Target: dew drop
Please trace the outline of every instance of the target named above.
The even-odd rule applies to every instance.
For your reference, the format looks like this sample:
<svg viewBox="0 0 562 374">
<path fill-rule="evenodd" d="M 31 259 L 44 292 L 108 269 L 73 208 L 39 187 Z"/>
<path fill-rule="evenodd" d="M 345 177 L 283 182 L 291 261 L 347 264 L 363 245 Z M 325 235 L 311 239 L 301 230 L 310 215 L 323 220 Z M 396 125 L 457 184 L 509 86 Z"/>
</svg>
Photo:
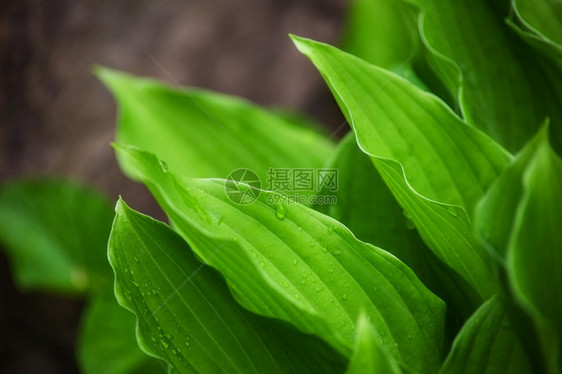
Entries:
<svg viewBox="0 0 562 374">
<path fill-rule="evenodd" d="M 169 346 L 169 344 L 162 340 L 161 339 L 161 344 L 163 348 L 167 349 Z"/>
<path fill-rule="evenodd" d="M 332 255 L 338 256 L 342 254 L 342 251 L 338 249 L 334 250 L 332 253 L 334 254 Z"/>
<path fill-rule="evenodd" d="M 413 338 L 413 337 L 410 333 L 408 336 L 408 340 L 412 340 Z"/>
<path fill-rule="evenodd" d="M 347 300 L 348 297 L 347 294 L 343 294 L 341 298 L 343 299 L 341 300 Z"/>
<path fill-rule="evenodd" d="M 276 217 L 281 220 L 284 220 L 285 217 L 287 212 L 287 208 L 286 206 L 282 204 L 278 204 L 276 207 L 275 214 L 276 212 Z"/>
<path fill-rule="evenodd" d="M 168 171 L 168 166 L 166 162 L 161 160 L 160 159 L 160 164 L 163 171 L 166 172 Z"/>
<path fill-rule="evenodd" d="M 139 262 L 139 258 L 136 256 L 134 256 L 134 260 L 137 264 Z"/>
<path fill-rule="evenodd" d="M 298 264 L 298 260 L 296 259 L 293 260 L 293 265 L 297 265 Z"/>
<path fill-rule="evenodd" d="M 138 288 L 139 287 L 139 283 L 135 281 L 132 282 L 134 286 Z"/>
</svg>

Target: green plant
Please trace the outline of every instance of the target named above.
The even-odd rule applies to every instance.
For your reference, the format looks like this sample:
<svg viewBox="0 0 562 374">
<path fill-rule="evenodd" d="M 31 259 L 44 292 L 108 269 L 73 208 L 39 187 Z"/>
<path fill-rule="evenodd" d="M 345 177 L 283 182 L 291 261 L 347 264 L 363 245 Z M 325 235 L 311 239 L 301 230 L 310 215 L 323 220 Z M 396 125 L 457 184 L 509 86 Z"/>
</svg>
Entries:
<svg viewBox="0 0 562 374">
<path fill-rule="evenodd" d="M 172 372 L 268 373 L 272 372 L 365 373 L 561 373 L 562 362 L 562 164 L 558 153 L 562 144 L 562 64 L 560 3 L 513 0 L 509 14 L 506 2 L 411 0 L 409 4 L 392 0 L 354 2 L 345 46 L 358 57 L 322 43 L 292 36 L 297 47 L 320 71 L 353 130 L 337 146 L 305 119 L 298 122 L 242 100 L 197 89 L 172 87 L 101 68 L 96 72 L 119 101 L 120 115 L 115 148 L 121 168 L 130 178 L 145 183 L 169 218 L 169 226 L 134 211 L 119 199 L 109 241 L 109 261 L 115 274 L 115 295 L 119 303 L 136 316 L 138 344 L 148 356 L 134 355 L 134 363 L 113 372 L 144 368 L 162 358 Z M 287 187 L 256 189 L 255 180 L 272 180 L 272 170 L 338 170 L 339 188 L 299 189 L 300 204 L 287 195 Z M 18 248 L 20 232 L 10 227 L 0 234 L 10 247 Z M 20 207 L 0 215 L 0 227 L 7 227 Z M 12 206 L 16 200 L 5 191 L 0 197 L 0 206 Z M 365 14 L 394 20 L 374 23 Z M 237 169 L 250 170 L 256 177 L 233 173 Z M 120 310 L 109 296 L 106 308 Z M 51 224 L 48 217 L 38 221 L 38 226 Z M 132 314 L 120 317 L 134 323 Z M 14 250 L 14 259 L 25 250 Z"/>
</svg>

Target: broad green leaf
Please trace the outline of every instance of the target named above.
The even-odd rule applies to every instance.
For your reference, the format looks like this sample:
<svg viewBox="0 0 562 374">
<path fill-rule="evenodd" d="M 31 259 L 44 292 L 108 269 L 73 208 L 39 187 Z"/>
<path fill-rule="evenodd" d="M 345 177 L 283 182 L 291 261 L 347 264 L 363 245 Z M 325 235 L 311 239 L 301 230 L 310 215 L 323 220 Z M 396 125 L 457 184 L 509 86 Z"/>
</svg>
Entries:
<svg viewBox="0 0 562 374">
<path fill-rule="evenodd" d="M 529 313 L 534 320 L 542 340 L 547 362 L 551 373 L 555 373 L 562 369 L 562 290 L 559 286 L 562 282 L 562 231 L 559 226 L 562 221 L 562 160 L 554 153 L 544 136 L 533 158 L 523 175 L 523 188 L 524 192 L 517 211 L 507 253 L 507 271 L 514 296 Z"/>
<path fill-rule="evenodd" d="M 325 196 L 334 195 L 337 199 L 335 204 L 316 205 L 315 209 L 332 217 L 345 225 L 361 240 L 386 249 L 407 263 L 419 277 L 425 270 L 427 265 L 420 253 L 424 245 L 415 231 L 415 226 L 405 216 L 368 156 L 361 151 L 357 146 L 354 133 L 350 132 L 341 142 L 333 156 L 325 167 L 339 170 L 337 191 L 332 192 L 326 189 L 320 192 Z"/>
<path fill-rule="evenodd" d="M 414 223 L 406 216 L 368 156 L 358 148 L 353 131 L 342 140 L 326 167 L 338 169 L 338 189 L 334 193 L 326 189 L 320 192 L 325 196 L 335 196 L 338 201 L 334 204 L 316 205 L 315 209 L 336 219 L 350 229 L 357 238 L 384 249 L 393 254 L 408 265 L 420 279 L 427 286 L 447 303 L 450 313 L 453 309 L 461 319 L 467 318 L 473 313 L 474 304 L 478 304 L 471 292 L 470 286 L 455 273 L 444 267 L 425 245 L 416 231 Z"/>
<path fill-rule="evenodd" d="M 349 366 L 346 373 L 351 374 L 403 374 L 397 362 L 386 350 L 380 343 L 381 338 L 377 333 L 364 314 L 361 314 L 357 325 L 357 333 L 354 350 Z"/>
<path fill-rule="evenodd" d="M 392 70 L 402 65 L 414 57 L 419 42 L 415 22 L 416 17 L 412 10 L 407 4 L 400 1 L 386 0 L 354 0 L 349 10 L 347 22 L 347 28 L 343 43 L 346 51 L 369 62 Z"/>
<path fill-rule="evenodd" d="M 149 374 L 166 372 L 165 365 L 148 356 L 138 348 L 135 332 L 135 318 L 117 303 L 112 288 L 108 288 L 107 292 L 97 295 L 90 300 L 82 318 L 78 352 L 80 365 L 83 373 L 88 374 L 123 374 L 127 373 L 136 374 L 144 373 Z"/>
<path fill-rule="evenodd" d="M 513 325 L 507 316 L 505 307 L 498 296 L 495 296 L 482 305 L 466 323 L 460 332 L 454 343 L 451 351 L 439 373 L 444 374 L 533 374 L 529 361 Z"/>
<path fill-rule="evenodd" d="M 501 264 L 504 264 L 504 260 L 519 204 L 524 191 L 523 180 L 523 175 L 527 169 L 529 164 L 534 159 L 538 146 L 548 139 L 548 126 L 543 126 L 542 130 L 519 152 L 512 164 L 507 167 L 493 184 L 477 206 L 474 219 L 474 231 L 479 238 Z"/>
<path fill-rule="evenodd" d="M 262 190 L 255 202 L 245 205 L 237 205 L 225 195 L 225 180 L 180 179 L 162 168 L 154 155 L 128 147 L 116 146 L 118 153 L 130 170 L 135 170 L 137 178 L 143 180 L 173 222 L 175 227 L 204 261 L 216 268 L 225 276 L 239 301 L 247 308 L 258 313 L 290 322 L 304 332 L 313 333 L 321 337 L 345 355 L 350 356 L 359 310 L 364 309 L 383 339 L 383 344 L 394 357 L 421 373 L 434 372 L 440 360 L 443 332 L 444 304 L 425 287 L 408 267 L 387 252 L 357 240 L 346 227 L 329 217 L 298 204 L 287 205 L 274 201 L 279 195 Z M 240 184 L 238 188 L 251 188 Z"/>
<path fill-rule="evenodd" d="M 13 269 L 13 275 L 18 286 L 25 290 L 38 290 L 74 293 L 99 289 L 105 284 L 110 284 L 111 274 L 105 254 L 106 242 L 109 235 L 113 213 L 107 199 L 92 189 L 67 180 L 39 178 L 14 181 L 6 183 L 0 190 L 0 241 L 7 252 Z"/>
<path fill-rule="evenodd" d="M 219 274 L 196 259 L 185 242 L 166 225 L 134 211 L 119 200 L 116 209 L 116 216 L 109 244 L 109 257 L 116 275 L 116 296 L 121 304 L 137 316 L 137 331 L 140 344 L 150 354 L 163 359 L 176 371 L 182 373 L 334 373 L 341 370 L 342 358 L 314 337 L 297 332 L 293 328 L 278 321 L 255 315 L 239 306 L 231 295 L 223 279 Z"/>
<path fill-rule="evenodd" d="M 293 38 L 299 50 L 309 57 L 324 77 L 340 103 L 344 105 L 342 109 L 356 133 L 360 148 L 367 153 L 375 153 L 377 158 L 397 160 L 404 166 L 409 182 L 418 193 L 430 199 L 459 206 L 470 212 L 484 192 L 513 156 L 483 133 L 467 125 L 436 97 L 421 90 L 395 74 L 367 63 L 328 45 L 297 37 Z"/>
<path fill-rule="evenodd" d="M 395 72 L 423 88 L 425 87 L 413 71 L 413 63 L 419 48 L 420 41 L 417 33 L 416 12 L 410 5 L 402 1 L 388 0 L 354 0 L 351 4 L 347 21 L 347 27 L 344 39 L 344 49 L 348 52 L 371 63 Z"/>
<path fill-rule="evenodd" d="M 368 156 L 360 150 L 356 143 L 355 134 L 351 131 L 341 142 L 325 168 L 338 169 L 338 191 L 321 190 L 321 194 L 325 196 L 334 195 L 337 199 L 336 204 L 326 204 L 314 206 L 316 210 L 328 215 L 342 223 L 352 231 L 359 239 L 390 251 L 396 256 L 406 262 L 414 271 L 419 276 L 427 266 L 420 253 L 424 245 L 415 230 L 415 226 L 404 214 Z"/>
<path fill-rule="evenodd" d="M 435 71 L 443 77 L 453 95 L 457 97 L 466 122 L 483 130 L 512 152 L 518 151 L 536 132 L 546 116 L 550 116 L 556 125 L 552 127 L 553 138 L 557 146 L 562 146 L 562 132 L 559 126 L 562 116 L 562 78 L 559 73 L 553 74 L 544 70 L 540 59 L 533 55 L 533 51 L 511 31 L 504 21 L 508 8 L 499 16 L 496 4 L 487 0 L 461 0 L 457 1 L 413 0 L 412 3 L 420 8 L 421 37 L 431 53 L 430 61 Z M 533 9 L 539 9 L 551 1 L 547 0 L 538 5 L 536 1 L 526 1 Z"/>
<path fill-rule="evenodd" d="M 290 122 L 284 118 L 268 112 L 245 100 L 196 88 L 173 88 L 153 80 L 137 78 L 112 70 L 99 68 L 98 75 L 114 94 L 119 104 L 120 113 L 116 139 L 120 143 L 133 145 L 158 154 L 172 171 L 188 176 L 199 177 L 218 177 L 225 178 L 233 171 L 240 168 L 248 168 L 257 173 L 264 186 L 268 178 L 267 171 L 271 168 L 312 168 L 322 166 L 333 148 L 333 144 L 315 131 Z M 130 175 L 131 171 L 122 163 L 123 170 Z"/>
<path fill-rule="evenodd" d="M 309 57 L 323 75 L 356 134 L 359 147 L 370 156 L 381 176 L 397 200 L 415 224 L 421 236 L 437 257 L 463 277 L 477 292 L 483 301 L 495 293 L 495 283 L 487 254 L 473 238 L 468 216 L 476 203 L 499 174 L 512 158 L 510 154 L 483 133 L 463 122 L 438 98 L 423 91 L 396 75 L 365 62 L 328 45 L 294 37 L 295 42 L 300 51 Z"/>
</svg>

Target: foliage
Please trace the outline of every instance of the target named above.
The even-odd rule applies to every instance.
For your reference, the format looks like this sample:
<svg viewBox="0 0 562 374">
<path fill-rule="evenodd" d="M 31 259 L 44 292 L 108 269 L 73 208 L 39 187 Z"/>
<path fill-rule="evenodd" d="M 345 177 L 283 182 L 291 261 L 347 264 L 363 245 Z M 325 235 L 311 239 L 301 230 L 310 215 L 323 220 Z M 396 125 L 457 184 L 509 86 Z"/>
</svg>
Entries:
<svg viewBox="0 0 562 374">
<path fill-rule="evenodd" d="M 12 257 L 16 279 L 22 287 L 88 293 L 91 301 L 83 326 L 82 361 L 85 372 L 160 371 L 158 363 L 177 373 L 448 373 L 561 373 L 562 361 L 562 162 L 558 153 L 562 145 L 562 21 L 559 2 L 515 0 L 511 2 L 410 0 L 357 0 L 352 6 L 343 50 L 293 35 L 295 46 L 317 67 L 352 129 L 337 146 L 306 119 L 270 112 L 244 100 L 189 87 L 177 88 L 100 67 L 96 73 L 117 98 L 120 110 L 115 148 L 120 167 L 129 177 L 146 185 L 170 220 L 168 225 L 136 212 L 119 199 L 110 236 L 107 231 L 112 216 L 96 194 L 64 183 L 24 182 L 4 186 L 0 199 L 0 238 Z M 300 191 L 305 198 L 335 195 L 337 204 L 284 201 L 285 191 L 226 176 L 240 167 L 252 170 L 262 182 L 271 177 L 271 169 L 299 170 L 324 168 L 339 171 L 339 187 Z M 108 288 L 108 265 L 98 253 L 109 235 L 109 261 L 114 273 L 116 303 Z M 231 197 L 231 192 L 254 197 L 247 205 Z M 107 336 L 116 337 L 109 346 L 101 342 Z M 32 237 L 25 233 L 30 227 L 40 234 Z M 135 322 L 138 346 L 132 343 Z"/>
</svg>

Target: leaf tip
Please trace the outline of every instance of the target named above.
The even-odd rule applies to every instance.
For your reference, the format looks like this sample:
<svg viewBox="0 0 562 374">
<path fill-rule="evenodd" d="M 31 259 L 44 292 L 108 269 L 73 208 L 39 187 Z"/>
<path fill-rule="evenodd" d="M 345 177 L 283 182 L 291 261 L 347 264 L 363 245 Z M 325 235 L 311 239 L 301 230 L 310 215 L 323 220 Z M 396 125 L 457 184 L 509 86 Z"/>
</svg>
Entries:
<svg viewBox="0 0 562 374">
<path fill-rule="evenodd" d="M 314 44 L 318 44 L 318 42 L 316 42 L 310 39 L 295 35 L 296 34 L 289 34 L 289 36 L 295 45 L 298 50 L 302 53 L 306 55 L 308 55 L 311 50 L 311 48 Z"/>
<path fill-rule="evenodd" d="M 116 219 L 118 216 L 122 216 L 126 215 L 127 212 L 131 210 L 131 209 L 126 203 L 123 199 L 121 195 L 119 195 L 117 202 L 115 206 L 115 211 Z"/>
<path fill-rule="evenodd" d="M 110 68 L 100 65 L 94 65 L 92 72 L 114 96 L 118 96 L 123 88 L 121 87 L 124 85 L 130 86 L 131 83 L 134 82 L 134 78 L 123 72 L 115 69 Z"/>
<path fill-rule="evenodd" d="M 107 86 L 110 87 L 117 77 L 122 74 L 115 70 L 101 65 L 94 65 L 92 69 L 92 73 L 103 83 Z"/>
</svg>

